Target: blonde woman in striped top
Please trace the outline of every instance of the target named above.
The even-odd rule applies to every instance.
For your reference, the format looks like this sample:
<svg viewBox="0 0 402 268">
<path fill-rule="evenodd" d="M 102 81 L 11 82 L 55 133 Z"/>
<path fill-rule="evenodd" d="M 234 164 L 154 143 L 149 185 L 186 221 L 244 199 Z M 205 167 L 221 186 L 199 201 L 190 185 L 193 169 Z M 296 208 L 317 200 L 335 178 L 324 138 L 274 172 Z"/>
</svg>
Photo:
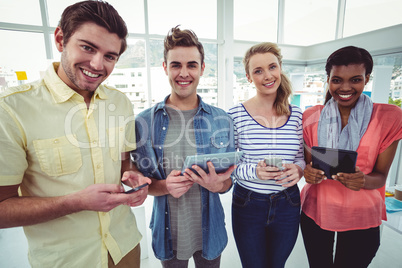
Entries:
<svg viewBox="0 0 402 268">
<path fill-rule="evenodd" d="M 290 81 L 282 72 L 282 57 L 279 47 L 273 43 L 261 43 L 250 48 L 247 52 L 243 61 L 248 81 L 255 84 L 257 95 L 248 100 L 231 108 L 229 112 L 234 122 L 236 148 L 244 152 L 241 161 L 233 174 L 235 184 L 233 192 L 232 215 L 233 230 L 236 243 L 243 267 L 284 267 L 285 263 L 293 248 L 297 238 L 300 218 L 300 196 L 297 183 L 303 175 L 305 164 L 303 157 L 302 112 L 300 108 L 289 104 L 288 99 L 292 91 Z M 266 166 L 264 158 L 274 157 L 282 159 L 282 165 L 278 167 Z"/>
</svg>

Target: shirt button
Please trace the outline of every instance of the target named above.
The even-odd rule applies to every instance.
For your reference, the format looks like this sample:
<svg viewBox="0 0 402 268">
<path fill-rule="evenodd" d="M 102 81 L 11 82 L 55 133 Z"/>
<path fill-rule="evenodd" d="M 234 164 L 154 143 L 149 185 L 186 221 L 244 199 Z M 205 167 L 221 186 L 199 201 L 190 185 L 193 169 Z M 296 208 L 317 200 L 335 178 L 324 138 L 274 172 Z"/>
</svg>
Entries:
<svg viewBox="0 0 402 268">
<path fill-rule="evenodd" d="M 97 169 L 99 169 L 103 166 L 100 164 L 99 164 L 97 165 Z"/>
<path fill-rule="evenodd" d="M 96 144 L 98 142 L 95 140 L 91 143 Z"/>
<path fill-rule="evenodd" d="M 159 147 L 159 149 L 162 149 L 162 147 Z"/>
<path fill-rule="evenodd" d="M 60 142 L 58 141 L 60 140 L 56 139 L 54 140 L 54 144 L 58 144 Z"/>
<path fill-rule="evenodd" d="M 167 228 L 166 226 L 166 230 L 169 230 L 168 226 Z"/>
<path fill-rule="evenodd" d="M 122 127 L 120 127 L 120 131 L 123 131 L 125 129 Z"/>
<path fill-rule="evenodd" d="M 164 111 L 163 115 L 166 116 L 166 113 Z"/>
<path fill-rule="evenodd" d="M 164 127 L 161 129 L 166 130 L 166 127 Z"/>
<path fill-rule="evenodd" d="M 108 234 L 106 232 L 104 235 L 104 238 L 107 238 L 108 236 Z"/>
<path fill-rule="evenodd" d="M 220 142 L 220 145 L 223 145 L 223 142 Z"/>
</svg>

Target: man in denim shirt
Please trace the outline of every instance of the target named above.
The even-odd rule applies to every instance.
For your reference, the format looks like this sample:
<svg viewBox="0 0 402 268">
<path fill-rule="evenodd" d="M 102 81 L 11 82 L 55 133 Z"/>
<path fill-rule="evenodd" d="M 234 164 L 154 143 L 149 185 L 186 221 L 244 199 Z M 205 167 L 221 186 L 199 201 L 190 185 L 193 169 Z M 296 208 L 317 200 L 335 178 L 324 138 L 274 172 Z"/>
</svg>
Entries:
<svg viewBox="0 0 402 268">
<path fill-rule="evenodd" d="M 203 46 L 191 30 L 181 30 L 177 27 L 171 29 L 164 41 L 164 59 L 163 66 L 172 88 L 171 94 L 166 97 L 164 101 L 140 113 L 136 119 L 136 126 L 137 148 L 133 155 L 140 171 L 146 176 L 152 178 L 152 183 L 149 187 L 149 194 L 155 195 L 151 222 L 153 250 L 157 258 L 161 260 L 163 267 L 187 267 L 189 258 L 193 257 L 197 267 L 219 267 L 221 254 L 228 241 L 225 226 L 223 209 L 220 201 L 219 194 L 228 191 L 232 184 L 230 176 L 236 166 L 233 166 L 223 173 L 217 174 L 212 163 L 208 163 L 209 170 L 208 174 L 197 166 L 193 166 L 198 175 L 188 169 L 182 175 L 181 170 L 185 157 L 189 155 L 219 153 L 234 151 L 234 145 L 233 126 L 231 118 L 221 109 L 205 104 L 196 92 L 200 77 L 203 73 L 205 67 Z"/>
</svg>

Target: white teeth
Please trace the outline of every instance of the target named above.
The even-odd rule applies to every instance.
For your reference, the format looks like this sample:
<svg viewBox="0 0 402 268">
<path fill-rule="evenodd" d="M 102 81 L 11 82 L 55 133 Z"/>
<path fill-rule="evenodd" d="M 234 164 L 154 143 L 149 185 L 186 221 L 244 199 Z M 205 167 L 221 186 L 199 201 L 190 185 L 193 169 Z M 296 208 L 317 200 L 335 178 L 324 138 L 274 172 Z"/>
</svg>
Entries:
<svg viewBox="0 0 402 268">
<path fill-rule="evenodd" d="M 337 94 L 342 98 L 346 98 L 344 99 L 351 97 L 352 95 L 353 94 L 345 95 Z"/>
<path fill-rule="evenodd" d="M 273 82 L 265 84 L 263 85 L 266 86 L 270 86 L 274 84 L 275 82 L 274 80 Z"/>
<path fill-rule="evenodd" d="M 84 70 L 83 69 L 83 73 L 88 76 L 94 78 L 96 78 L 100 76 L 99 74 L 94 74 L 88 71 Z"/>
<path fill-rule="evenodd" d="M 182 85 L 186 85 L 191 83 L 189 82 L 178 82 L 178 84 Z"/>
</svg>

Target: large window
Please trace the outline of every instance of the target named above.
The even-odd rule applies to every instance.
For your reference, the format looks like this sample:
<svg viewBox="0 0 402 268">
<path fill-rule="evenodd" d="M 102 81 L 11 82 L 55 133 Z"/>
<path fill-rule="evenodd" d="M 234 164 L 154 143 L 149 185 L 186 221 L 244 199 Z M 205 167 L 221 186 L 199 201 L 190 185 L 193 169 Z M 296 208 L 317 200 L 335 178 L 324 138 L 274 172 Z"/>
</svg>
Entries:
<svg viewBox="0 0 402 268">
<path fill-rule="evenodd" d="M 220 0 L 191 1 L 183 0 L 109 0 L 126 22 L 129 31 L 128 48 L 118 62 L 114 71 L 106 82 L 124 92 L 132 101 L 136 113 L 162 100 L 171 90 L 167 77 L 162 68 L 163 56 L 163 38 L 172 27 L 180 24 L 182 28 L 192 29 L 204 44 L 206 68 L 197 91 L 207 103 L 218 106 L 218 90 L 222 90 L 233 80 L 233 88 L 225 88 L 234 92 L 234 103 L 242 102 L 255 95 L 255 87 L 247 82 L 241 58 L 234 58 L 234 74 L 231 78 L 225 73 L 218 73 L 218 63 L 224 66 L 225 60 L 218 57 L 218 45 L 217 28 L 223 27 L 224 31 L 233 32 L 235 42 L 220 41 L 219 46 L 225 48 L 229 45 L 234 45 L 228 51 L 237 55 L 243 55 L 244 44 L 267 41 L 276 42 L 281 39 L 280 45 L 303 46 L 334 40 L 337 20 L 343 16 L 338 16 L 338 0 L 287 0 L 283 2 L 275 0 L 226 1 L 224 6 L 225 10 L 221 10 Z M 1 13 L 0 22 L 0 89 L 39 79 L 51 62 L 60 60 L 60 54 L 55 47 L 53 33 L 65 8 L 79 0 L 22 0 L 18 1 L 0 0 Z M 349 36 L 402 23 L 402 16 L 398 13 L 402 8 L 402 2 L 398 0 L 385 0 L 380 3 L 374 0 L 347 0 L 343 34 Z M 316 62 L 323 59 L 299 59 L 291 59 L 295 64 L 286 64 L 288 54 L 284 56 L 284 71 L 292 81 L 294 89 L 293 103 L 297 104 L 303 108 L 324 102 L 326 78 L 322 64 L 306 65 L 309 60 Z M 401 56 L 393 54 L 394 59 L 392 75 L 390 99 L 397 102 L 402 96 Z M 229 8 L 233 8 L 233 21 L 218 20 Z M 17 72 L 25 72 L 27 80 L 18 80 Z M 225 79 L 222 87 L 218 89 L 218 79 Z M 295 52 L 296 58 L 305 56 Z"/>
<path fill-rule="evenodd" d="M 338 0 L 325 0 L 327 1 L 317 0 L 304 1 L 294 0 L 286 0 L 285 3 L 284 30 L 283 29 L 284 37 L 284 43 L 288 44 L 304 46 L 323 42 L 335 39 L 337 15 L 337 10 Z"/>
<path fill-rule="evenodd" d="M 57 26 L 61 17 L 62 13 L 66 7 L 71 5 L 77 2 L 76 0 L 60 0 L 54 1 L 48 0 L 46 1 L 48 13 L 47 14 L 50 26 L 55 27 Z"/>
<path fill-rule="evenodd" d="M 107 2 L 111 4 L 119 13 L 126 23 L 129 32 L 141 33 L 145 33 L 145 29 L 144 10 L 143 0 L 108 0 Z M 61 15 L 64 9 L 68 6 L 79 1 L 76 0 L 59 0 L 55 1 L 51 0 L 47 0 L 47 4 L 49 21 L 50 26 L 55 27 L 58 25 Z M 16 1 L 8 1 L 11 2 L 18 2 Z M 37 1 L 29 1 L 32 2 L 39 2 Z"/>
<path fill-rule="evenodd" d="M 192 1 L 184 0 L 148 0 L 149 22 L 149 33 L 152 34 L 166 35 L 171 28 L 179 25 L 183 28 L 187 28 L 193 30 L 199 38 L 217 39 L 217 1 L 215 0 Z"/>
<path fill-rule="evenodd" d="M 254 85 L 247 80 L 246 74 L 243 63 L 241 58 L 238 58 L 234 59 L 234 89 L 233 100 L 234 104 L 242 103 L 247 100 L 255 96 L 256 92 Z"/>
<path fill-rule="evenodd" d="M 25 0 L 14 1 L 0 0 L 0 8 L 1 16 L 0 21 L 2 22 L 23 24 L 36 25 L 41 25 L 42 23 L 39 1 Z M 1 40 L 4 41 L 4 39 Z"/>
<path fill-rule="evenodd" d="M 402 54 L 398 54 L 394 56 L 395 60 L 392 75 L 391 83 L 390 102 L 399 106 L 401 106 L 402 100 Z"/>
<path fill-rule="evenodd" d="M 47 69 L 47 65 L 51 63 L 46 60 L 45 46 L 44 43 L 43 34 L 36 33 L 1 30 L 0 31 L 0 49 L 1 53 L 0 68 L 0 76 L 5 78 L 1 79 L 0 88 L 15 86 L 22 83 L 35 81 L 40 78 L 40 74 Z M 23 76 L 23 80 L 18 80 L 22 77 L 17 76 L 16 72 L 24 72 L 26 75 L 26 81 Z"/>
<path fill-rule="evenodd" d="M 395 54 L 384 56 L 375 57 L 374 60 L 375 65 L 383 69 L 385 68 L 390 71 L 391 79 L 389 90 L 389 103 L 394 104 L 401 106 L 402 98 L 402 53 L 398 53 L 400 54 Z M 388 91 L 388 88 L 383 89 Z"/>
<path fill-rule="evenodd" d="M 278 0 L 253 0 L 249 1 L 239 0 L 234 0 L 234 39 L 240 40 L 263 41 L 277 42 L 278 11 Z"/>
<path fill-rule="evenodd" d="M 371 31 L 390 26 L 400 24 L 402 23 L 402 1 L 398 0 L 385 0 L 381 1 L 375 0 L 347 0 L 346 3 L 345 19 L 343 35 L 345 37 Z"/>
<path fill-rule="evenodd" d="M 112 73 L 105 82 L 105 83 L 114 87 L 125 93 L 132 103 L 136 115 L 147 107 L 148 99 L 148 90 L 146 65 L 145 56 L 145 40 L 141 39 L 133 39 L 129 38 L 127 41 L 128 45 L 127 50 L 122 54 Z"/>
</svg>

